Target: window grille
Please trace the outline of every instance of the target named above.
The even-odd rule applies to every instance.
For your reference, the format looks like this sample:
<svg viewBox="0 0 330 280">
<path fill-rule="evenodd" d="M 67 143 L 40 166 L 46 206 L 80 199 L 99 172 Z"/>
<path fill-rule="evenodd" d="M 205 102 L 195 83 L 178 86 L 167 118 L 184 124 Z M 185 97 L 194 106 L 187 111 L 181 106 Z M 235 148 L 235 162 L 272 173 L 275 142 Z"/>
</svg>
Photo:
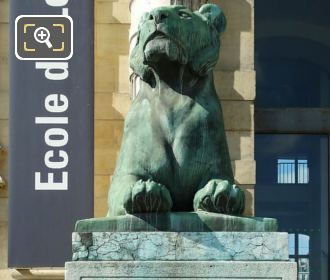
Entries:
<svg viewBox="0 0 330 280">
<path fill-rule="evenodd" d="M 309 182 L 309 173 L 308 160 L 306 159 L 291 159 L 283 158 L 277 160 L 277 183 L 280 184 L 308 184 Z"/>
</svg>

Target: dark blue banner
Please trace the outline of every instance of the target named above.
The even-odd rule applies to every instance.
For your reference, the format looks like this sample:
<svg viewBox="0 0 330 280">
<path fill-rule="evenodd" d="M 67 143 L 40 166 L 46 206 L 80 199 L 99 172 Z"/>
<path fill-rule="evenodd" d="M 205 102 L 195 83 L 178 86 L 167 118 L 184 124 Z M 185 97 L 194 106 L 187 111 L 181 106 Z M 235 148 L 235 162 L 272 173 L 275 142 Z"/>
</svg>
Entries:
<svg viewBox="0 0 330 280">
<path fill-rule="evenodd" d="M 90 0 L 10 0 L 10 145 L 9 149 L 10 159 L 9 181 L 10 185 L 9 228 L 9 267 L 23 267 L 64 266 L 64 262 L 71 259 L 71 235 L 76 220 L 93 216 L 93 70 L 93 32 L 94 28 L 93 15 L 94 2 Z"/>
</svg>

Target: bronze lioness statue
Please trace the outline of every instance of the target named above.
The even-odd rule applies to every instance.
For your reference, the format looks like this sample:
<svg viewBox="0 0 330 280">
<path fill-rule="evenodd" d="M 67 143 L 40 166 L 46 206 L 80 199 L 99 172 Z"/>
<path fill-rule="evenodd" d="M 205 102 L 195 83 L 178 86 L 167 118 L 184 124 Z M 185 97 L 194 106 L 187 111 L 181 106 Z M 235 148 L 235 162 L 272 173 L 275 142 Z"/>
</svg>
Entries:
<svg viewBox="0 0 330 280">
<path fill-rule="evenodd" d="M 217 5 L 204 4 L 199 11 L 193 12 L 183 6 L 159 7 L 144 15 L 139 23 L 137 43 L 131 53 L 130 66 L 141 79 L 140 89 L 125 120 L 124 133 L 120 152 L 109 193 L 109 216 L 137 213 L 202 210 L 228 214 L 242 214 L 245 202 L 243 191 L 235 185 L 224 128 L 221 106 L 215 90 L 212 71 L 218 59 L 220 44 L 220 34 L 225 30 L 226 20 L 222 10 Z"/>
</svg>

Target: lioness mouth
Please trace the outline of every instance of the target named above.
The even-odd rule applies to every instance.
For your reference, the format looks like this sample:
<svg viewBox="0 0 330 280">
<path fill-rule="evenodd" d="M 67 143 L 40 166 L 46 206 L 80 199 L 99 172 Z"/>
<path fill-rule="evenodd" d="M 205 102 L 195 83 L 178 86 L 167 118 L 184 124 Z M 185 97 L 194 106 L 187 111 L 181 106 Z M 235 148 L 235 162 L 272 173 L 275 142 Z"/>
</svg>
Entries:
<svg viewBox="0 0 330 280">
<path fill-rule="evenodd" d="M 169 38 L 166 34 L 159 31 L 157 31 L 155 32 L 149 36 L 149 39 L 148 37 L 147 42 L 150 42 L 151 40 L 158 39 L 169 39 Z"/>
</svg>

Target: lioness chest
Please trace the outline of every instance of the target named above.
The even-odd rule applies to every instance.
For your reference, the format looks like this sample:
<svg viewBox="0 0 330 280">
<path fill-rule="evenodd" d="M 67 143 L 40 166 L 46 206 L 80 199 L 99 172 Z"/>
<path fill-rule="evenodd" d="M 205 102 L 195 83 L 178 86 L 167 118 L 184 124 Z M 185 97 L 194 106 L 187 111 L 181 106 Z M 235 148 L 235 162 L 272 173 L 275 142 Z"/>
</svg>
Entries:
<svg viewBox="0 0 330 280">
<path fill-rule="evenodd" d="M 130 122 L 143 121 L 142 128 L 145 134 L 152 139 L 152 143 L 148 141 L 148 147 L 149 151 L 148 155 L 145 159 L 145 164 L 150 166 L 149 170 L 157 170 L 157 174 L 153 174 L 159 182 L 163 183 L 175 192 L 185 189 L 193 194 L 195 191 L 191 186 L 198 186 L 200 179 L 208 168 L 205 156 L 209 147 L 208 129 L 210 120 L 208 111 L 193 99 L 188 96 L 170 93 L 163 93 L 159 95 L 155 92 L 142 93 L 133 104 L 133 111 L 140 115 L 135 114 L 129 117 Z M 146 142 L 139 144 L 145 146 Z M 137 123 L 135 127 L 141 127 Z M 171 174 L 170 178 L 167 174 Z"/>
</svg>

